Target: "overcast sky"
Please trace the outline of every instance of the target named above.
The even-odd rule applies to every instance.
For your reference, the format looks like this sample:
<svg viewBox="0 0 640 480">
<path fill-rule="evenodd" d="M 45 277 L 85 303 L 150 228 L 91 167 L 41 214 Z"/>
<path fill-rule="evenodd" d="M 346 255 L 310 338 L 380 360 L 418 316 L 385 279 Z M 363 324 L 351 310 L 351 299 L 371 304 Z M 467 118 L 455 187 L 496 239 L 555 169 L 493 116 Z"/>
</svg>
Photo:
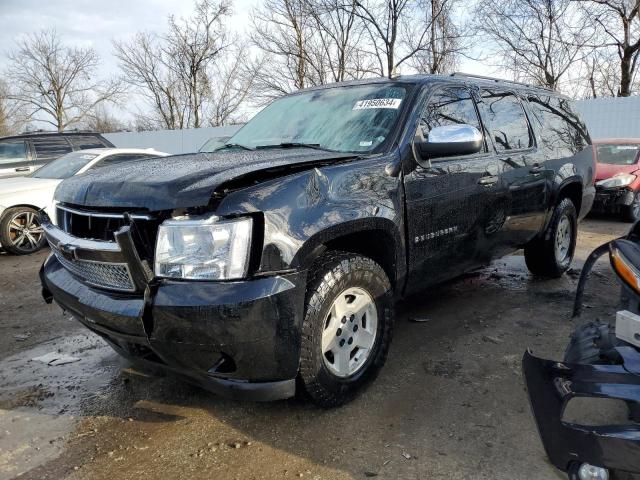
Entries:
<svg viewBox="0 0 640 480">
<path fill-rule="evenodd" d="M 118 64 L 112 53 L 112 39 L 121 39 L 129 37 L 138 31 L 165 32 L 167 27 L 167 17 L 172 14 L 178 16 L 187 16 L 193 11 L 193 0 L 109 0 L 105 1 L 87 0 L 0 0 L 0 71 L 5 67 L 7 53 L 12 47 L 16 39 L 33 32 L 54 27 L 68 45 L 92 46 L 101 57 L 100 76 L 105 77 L 118 75 Z M 229 27 L 239 32 L 244 31 L 248 23 L 250 9 L 261 0 L 233 0 L 234 16 Z M 491 70 L 476 62 L 464 61 L 459 70 L 473 73 L 490 74 Z"/>
</svg>

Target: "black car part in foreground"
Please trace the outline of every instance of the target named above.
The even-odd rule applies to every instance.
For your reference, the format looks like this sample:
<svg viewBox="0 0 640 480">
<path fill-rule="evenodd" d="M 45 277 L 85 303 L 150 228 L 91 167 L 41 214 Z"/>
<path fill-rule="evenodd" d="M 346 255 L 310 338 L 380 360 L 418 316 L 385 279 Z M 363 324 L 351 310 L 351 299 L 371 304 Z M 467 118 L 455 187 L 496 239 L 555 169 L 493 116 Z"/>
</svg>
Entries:
<svg viewBox="0 0 640 480">
<path fill-rule="evenodd" d="M 568 473 L 571 480 L 606 480 L 610 475 L 622 472 L 640 474 L 640 351 L 640 319 L 638 305 L 640 298 L 640 223 L 636 223 L 627 237 L 615 240 L 599 247 L 591 254 L 584 265 L 578 287 L 573 316 L 580 316 L 585 282 L 597 259 L 608 253 L 614 270 L 622 284 L 621 302 L 623 310 L 617 313 L 616 325 L 591 323 L 578 327 L 567 349 L 564 363 L 537 358 L 528 350 L 523 357 L 523 373 L 532 409 L 546 453 L 554 466 Z M 625 401 L 629 410 L 629 423 L 595 426 L 572 423 L 562 420 L 569 401 L 581 397 L 596 399 L 611 399 Z"/>
</svg>

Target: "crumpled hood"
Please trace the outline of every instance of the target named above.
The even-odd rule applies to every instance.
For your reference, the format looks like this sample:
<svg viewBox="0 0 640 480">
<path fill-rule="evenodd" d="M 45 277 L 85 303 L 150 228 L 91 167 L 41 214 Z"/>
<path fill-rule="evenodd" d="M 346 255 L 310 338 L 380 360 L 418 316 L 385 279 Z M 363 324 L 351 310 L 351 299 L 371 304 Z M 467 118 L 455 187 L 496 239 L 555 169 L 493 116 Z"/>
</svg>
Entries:
<svg viewBox="0 0 640 480">
<path fill-rule="evenodd" d="M 61 202 L 90 207 L 144 208 L 153 211 L 202 206 L 207 205 L 214 191 L 224 183 L 258 171 L 307 164 L 311 167 L 320 162 L 344 160 L 354 158 L 354 154 L 343 154 L 304 148 L 289 149 L 269 149 L 253 151 L 190 154 L 140 160 L 92 170 L 63 181 L 56 190 L 55 199 Z"/>
</svg>

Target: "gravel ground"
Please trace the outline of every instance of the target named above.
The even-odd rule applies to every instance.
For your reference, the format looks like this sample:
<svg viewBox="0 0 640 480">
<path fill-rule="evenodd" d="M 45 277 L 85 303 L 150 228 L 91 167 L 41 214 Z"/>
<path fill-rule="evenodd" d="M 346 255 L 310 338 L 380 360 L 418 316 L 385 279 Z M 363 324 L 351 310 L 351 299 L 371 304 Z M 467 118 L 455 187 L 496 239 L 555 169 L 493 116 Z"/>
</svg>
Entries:
<svg viewBox="0 0 640 480">
<path fill-rule="evenodd" d="M 569 314 L 581 264 L 593 248 L 628 231 L 629 225 L 598 217 L 582 222 L 574 270 L 559 280 L 539 280 L 529 276 L 521 254 L 505 257 L 483 270 L 398 303 L 397 326 L 388 361 L 377 380 L 351 404 L 328 412 L 298 400 L 260 404 L 236 402 L 218 398 L 172 377 L 152 377 L 129 369 L 101 340 L 41 300 L 37 271 L 47 252 L 23 258 L 0 255 L 0 479 L 133 479 L 160 478 L 275 479 L 298 478 L 323 479 L 545 479 L 564 478 L 547 463 L 530 412 L 521 377 L 520 360 L 527 346 L 540 356 L 560 358 L 574 324 Z M 612 317 L 618 293 L 615 280 L 606 262 L 599 263 L 589 284 L 583 320 Z M 53 367 L 31 359 L 50 352 L 62 352 L 81 359 L 77 362 Z"/>
</svg>

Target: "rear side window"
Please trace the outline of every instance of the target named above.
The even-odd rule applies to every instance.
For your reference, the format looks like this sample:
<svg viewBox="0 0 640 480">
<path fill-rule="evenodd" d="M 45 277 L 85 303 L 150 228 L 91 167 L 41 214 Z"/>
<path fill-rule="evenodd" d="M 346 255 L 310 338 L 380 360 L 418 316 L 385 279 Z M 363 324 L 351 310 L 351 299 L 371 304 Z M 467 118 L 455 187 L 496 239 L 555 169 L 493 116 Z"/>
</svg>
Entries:
<svg viewBox="0 0 640 480">
<path fill-rule="evenodd" d="M 568 100 L 551 96 L 530 95 L 528 99 L 529 104 L 539 126 L 538 129 L 540 146 L 560 158 L 574 155 L 583 149 L 590 141 L 586 127 L 579 117 L 572 110 Z"/>
<path fill-rule="evenodd" d="M 27 151 L 25 141 L 7 141 L 5 142 L 0 142 L 0 165 L 5 164 L 9 164 L 25 162 L 27 161 Z"/>
<path fill-rule="evenodd" d="M 534 142 L 524 110 L 519 99 L 513 93 L 487 90 L 482 90 L 482 115 L 488 130 L 498 152 L 527 149 L 534 146 Z"/>
<path fill-rule="evenodd" d="M 51 136 L 49 137 L 32 138 L 31 141 L 33 144 L 36 154 L 37 160 L 41 161 L 42 160 L 48 161 L 49 160 L 55 159 L 63 155 L 72 151 L 72 147 L 63 136 Z"/>
<path fill-rule="evenodd" d="M 90 135 L 80 135 L 76 136 L 68 136 L 68 139 L 76 150 L 98 148 L 103 148 L 109 146 L 102 141 L 99 137 Z"/>
<path fill-rule="evenodd" d="M 469 91 L 463 88 L 448 88 L 436 91 L 430 98 L 429 102 L 421 118 L 419 127 L 424 138 L 427 139 L 430 131 L 435 127 L 462 124 L 467 124 L 473 126 L 481 131 L 481 127 L 474 103 Z"/>
</svg>

